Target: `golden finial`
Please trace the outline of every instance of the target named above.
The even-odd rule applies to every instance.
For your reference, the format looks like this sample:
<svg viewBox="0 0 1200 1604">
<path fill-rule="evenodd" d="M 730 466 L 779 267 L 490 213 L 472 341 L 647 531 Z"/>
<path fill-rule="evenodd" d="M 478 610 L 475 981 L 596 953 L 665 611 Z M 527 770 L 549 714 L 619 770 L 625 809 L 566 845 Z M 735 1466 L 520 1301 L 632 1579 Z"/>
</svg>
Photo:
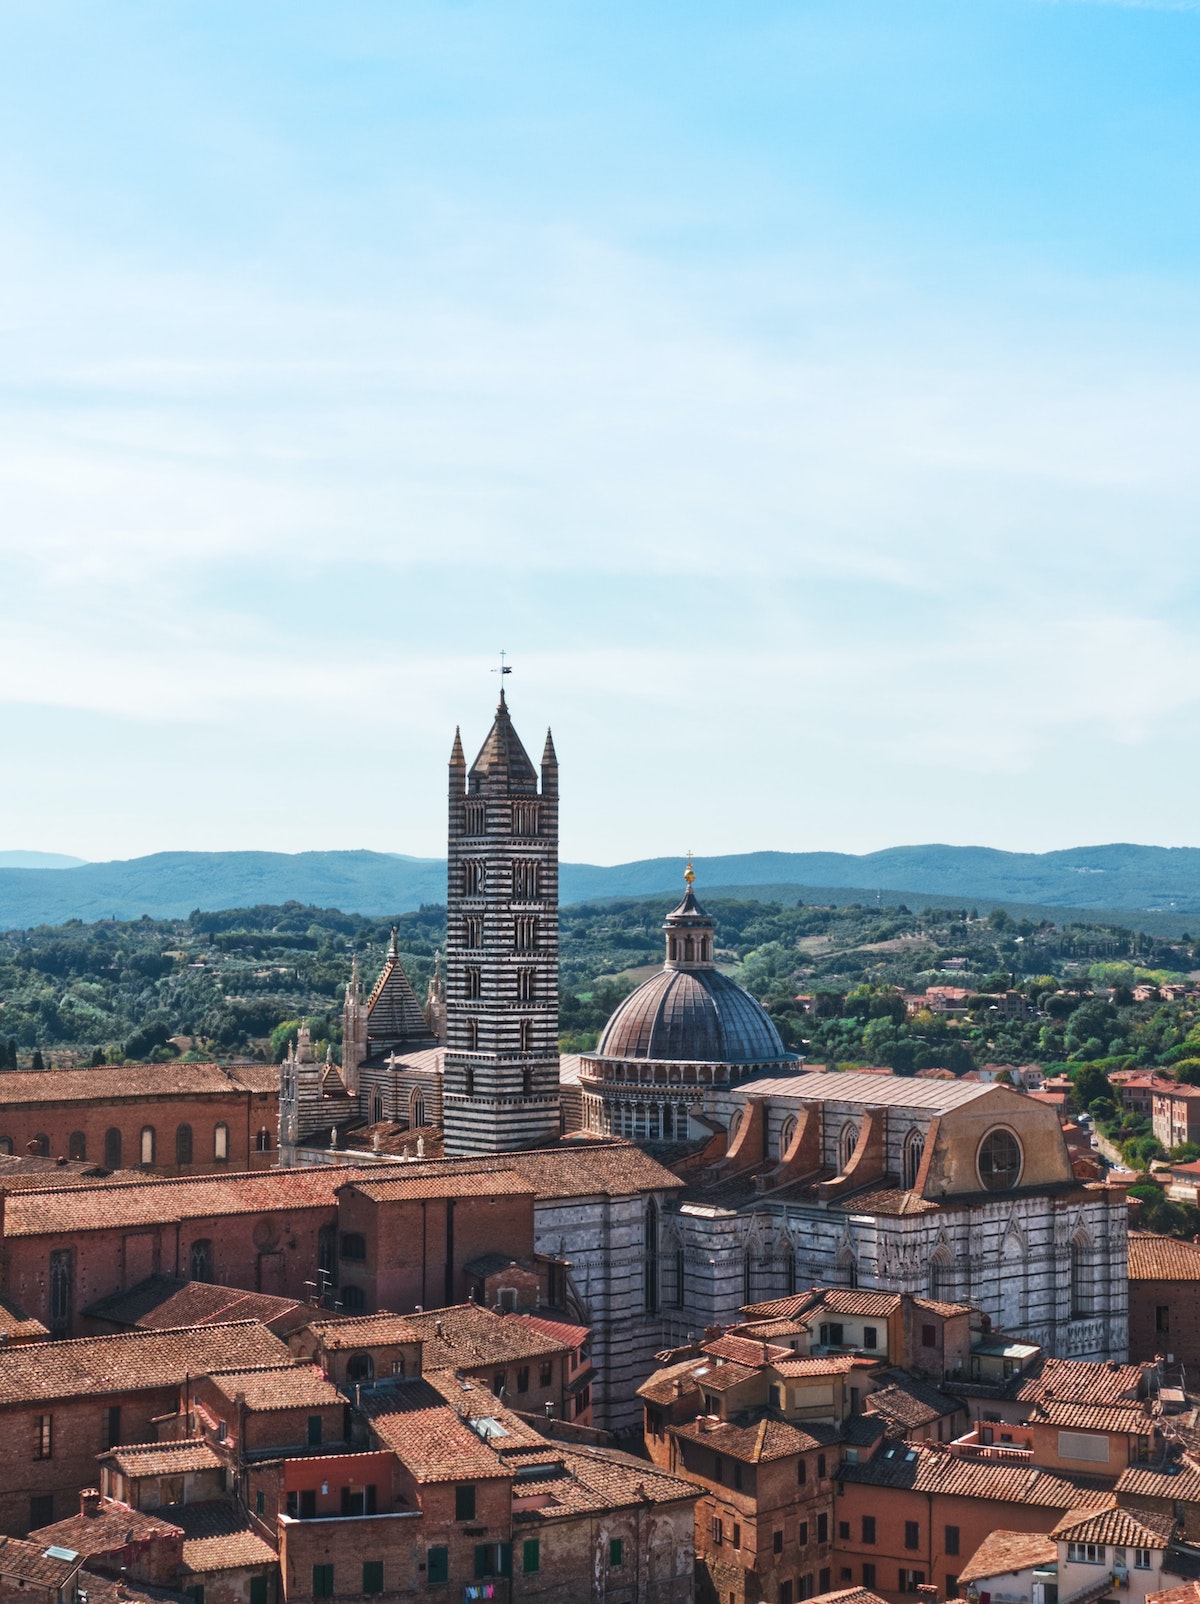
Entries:
<svg viewBox="0 0 1200 1604">
<path fill-rule="evenodd" d="M 696 878 L 692 862 L 692 853 L 689 848 L 687 855 L 687 864 L 684 876 L 685 881 L 690 889 Z"/>
</svg>

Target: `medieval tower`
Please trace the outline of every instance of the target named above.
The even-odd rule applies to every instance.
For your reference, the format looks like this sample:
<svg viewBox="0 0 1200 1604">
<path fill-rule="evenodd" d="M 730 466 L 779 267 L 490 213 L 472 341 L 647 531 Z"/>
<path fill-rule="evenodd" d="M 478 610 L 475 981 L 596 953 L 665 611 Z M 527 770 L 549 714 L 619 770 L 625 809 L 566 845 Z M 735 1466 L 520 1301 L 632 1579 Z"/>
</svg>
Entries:
<svg viewBox="0 0 1200 1604">
<path fill-rule="evenodd" d="M 443 1120 L 446 1155 L 462 1156 L 539 1146 L 560 1136 L 558 1036 L 558 765 L 551 737 L 547 734 L 539 778 L 513 727 L 502 690 L 492 729 L 469 772 L 457 731 L 449 768 L 448 916 Z"/>
</svg>

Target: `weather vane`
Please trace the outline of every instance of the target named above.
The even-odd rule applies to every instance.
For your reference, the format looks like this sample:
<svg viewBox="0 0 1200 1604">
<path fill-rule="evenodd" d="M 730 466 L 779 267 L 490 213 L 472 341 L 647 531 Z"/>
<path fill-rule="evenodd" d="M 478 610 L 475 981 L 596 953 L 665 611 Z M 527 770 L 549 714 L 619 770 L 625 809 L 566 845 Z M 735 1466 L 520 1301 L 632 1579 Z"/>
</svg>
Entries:
<svg viewBox="0 0 1200 1604">
<path fill-rule="evenodd" d="M 504 701 L 504 692 L 503 677 L 513 672 L 512 666 L 506 662 L 507 654 L 505 650 L 501 649 L 499 653 L 500 663 L 498 668 L 493 668 L 490 672 L 497 673 L 501 676 L 500 699 L 503 704 Z"/>
</svg>

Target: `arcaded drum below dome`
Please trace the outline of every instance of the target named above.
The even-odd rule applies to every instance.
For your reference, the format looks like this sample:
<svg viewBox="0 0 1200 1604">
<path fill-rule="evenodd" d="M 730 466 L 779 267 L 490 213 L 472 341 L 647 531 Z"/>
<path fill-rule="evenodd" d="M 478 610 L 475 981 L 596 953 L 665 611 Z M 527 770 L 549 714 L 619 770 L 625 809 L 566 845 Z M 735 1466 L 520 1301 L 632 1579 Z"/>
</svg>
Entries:
<svg viewBox="0 0 1200 1604">
<path fill-rule="evenodd" d="M 594 1052 L 595 1058 L 618 1060 L 660 1060 L 738 1065 L 793 1061 L 764 1009 L 750 994 L 714 967 L 667 968 L 650 979 L 623 1001 L 611 1017 Z"/>
</svg>

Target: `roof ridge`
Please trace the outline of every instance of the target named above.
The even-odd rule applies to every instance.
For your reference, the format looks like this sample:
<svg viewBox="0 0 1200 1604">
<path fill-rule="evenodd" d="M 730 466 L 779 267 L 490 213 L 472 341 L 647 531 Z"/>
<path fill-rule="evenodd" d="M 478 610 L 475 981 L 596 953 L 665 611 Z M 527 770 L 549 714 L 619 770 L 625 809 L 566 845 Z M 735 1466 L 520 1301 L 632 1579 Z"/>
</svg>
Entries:
<svg viewBox="0 0 1200 1604">
<path fill-rule="evenodd" d="M 266 1331 L 267 1327 L 259 1320 L 246 1320 L 225 1322 L 215 1321 L 201 1326 L 189 1326 L 158 1328 L 140 1328 L 124 1332 L 104 1333 L 74 1338 L 58 1339 L 12 1345 L 0 1350 L 0 1356 L 26 1354 L 35 1350 L 46 1349 L 61 1352 L 86 1343 L 144 1340 L 176 1335 L 195 1336 L 197 1332 L 212 1332 L 242 1328 L 259 1328 Z"/>
</svg>

